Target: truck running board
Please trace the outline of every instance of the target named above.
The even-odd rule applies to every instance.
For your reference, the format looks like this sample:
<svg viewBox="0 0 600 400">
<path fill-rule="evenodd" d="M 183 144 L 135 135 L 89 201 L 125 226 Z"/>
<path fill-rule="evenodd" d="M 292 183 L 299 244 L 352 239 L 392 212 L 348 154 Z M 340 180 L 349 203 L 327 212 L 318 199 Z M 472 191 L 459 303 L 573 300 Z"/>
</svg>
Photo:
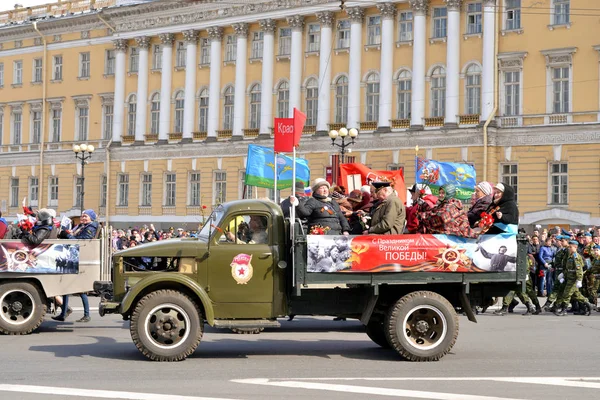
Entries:
<svg viewBox="0 0 600 400">
<path fill-rule="evenodd" d="M 242 328 L 278 328 L 282 325 L 276 320 L 257 319 L 253 320 L 214 320 L 213 327 L 221 329 Z"/>
</svg>

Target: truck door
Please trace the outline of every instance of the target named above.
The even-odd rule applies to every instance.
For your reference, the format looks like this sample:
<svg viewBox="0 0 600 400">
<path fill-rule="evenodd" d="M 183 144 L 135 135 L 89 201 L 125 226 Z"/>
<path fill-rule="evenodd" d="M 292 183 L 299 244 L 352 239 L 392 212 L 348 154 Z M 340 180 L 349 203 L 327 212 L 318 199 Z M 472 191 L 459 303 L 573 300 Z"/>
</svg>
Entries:
<svg viewBox="0 0 600 400">
<path fill-rule="evenodd" d="M 215 237 L 216 243 L 211 246 L 211 254 L 208 260 L 208 273 L 209 295 L 216 304 L 215 311 L 220 314 L 219 310 L 232 317 L 247 318 L 270 317 L 273 299 L 274 254 L 272 248 L 273 235 L 271 231 L 271 215 L 247 212 L 231 215 L 219 226 L 218 233 Z"/>
</svg>

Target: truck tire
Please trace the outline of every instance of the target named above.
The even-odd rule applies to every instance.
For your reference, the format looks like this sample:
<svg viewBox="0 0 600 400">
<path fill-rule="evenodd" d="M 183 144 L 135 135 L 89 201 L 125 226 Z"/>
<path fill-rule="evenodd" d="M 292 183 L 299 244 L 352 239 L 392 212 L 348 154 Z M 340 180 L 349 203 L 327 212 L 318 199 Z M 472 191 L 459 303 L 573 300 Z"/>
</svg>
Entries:
<svg viewBox="0 0 600 400">
<path fill-rule="evenodd" d="M 459 330 L 458 317 L 452 305 L 442 296 L 436 293 L 428 291 L 416 291 L 408 294 L 399 299 L 389 310 L 384 326 L 388 340 L 392 348 L 405 359 L 412 361 L 436 361 L 440 359 L 451 350 L 456 341 Z"/>
<path fill-rule="evenodd" d="M 258 334 L 263 331 L 264 331 L 264 328 L 231 328 L 231 331 L 238 334 Z"/>
<path fill-rule="evenodd" d="M 381 347 L 387 349 L 391 347 L 389 343 L 385 331 L 384 326 L 384 322 L 376 320 L 372 320 L 365 326 L 366 332 L 369 338 L 375 343 Z"/>
<path fill-rule="evenodd" d="M 185 294 L 174 290 L 159 290 L 150 293 L 141 299 L 136 305 L 131 317 L 130 331 L 132 339 L 137 348 L 144 356 L 153 361 L 182 361 L 195 351 L 199 344 L 203 335 L 203 317 L 197 304 Z"/>
<path fill-rule="evenodd" d="M 29 334 L 39 327 L 43 321 L 46 313 L 46 304 L 42 303 L 42 298 L 37 287 L 27 282 L 10 282 L 0 285 L 0 333 L 8 335 L 24 335 Z"/>
</svg>

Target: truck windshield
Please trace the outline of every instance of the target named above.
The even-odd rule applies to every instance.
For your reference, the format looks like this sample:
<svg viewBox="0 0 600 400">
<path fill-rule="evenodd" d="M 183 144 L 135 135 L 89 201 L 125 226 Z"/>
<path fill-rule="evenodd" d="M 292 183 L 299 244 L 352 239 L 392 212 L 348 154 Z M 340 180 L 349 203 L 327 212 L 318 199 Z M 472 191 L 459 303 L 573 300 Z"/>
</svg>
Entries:
<svg viewBox="0 0 600 400">
<path fill-rule="evenodd" d="M 219 225 L 224 215 L 223 207 L 220 206 L 216 208 L 206 220 L 203 226 L 198 235 L 199 238 L 208 239 L 210 233 L 216 231 L 215 226 Z"/>
</svg>

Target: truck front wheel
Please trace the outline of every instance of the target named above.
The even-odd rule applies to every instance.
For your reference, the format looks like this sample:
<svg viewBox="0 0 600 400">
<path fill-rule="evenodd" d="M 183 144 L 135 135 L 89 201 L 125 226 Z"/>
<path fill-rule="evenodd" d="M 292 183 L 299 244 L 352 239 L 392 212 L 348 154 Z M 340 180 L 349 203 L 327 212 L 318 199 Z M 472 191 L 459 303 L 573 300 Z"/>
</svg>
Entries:
<svg viewBox="0 0 600 400">
<path fill-rule="evenodd" d="M 42 302 L 40 293 L 35 286 L 27 282 L 11 282 L 0 285 L 0 333 L 10 335 L 23 335 L 31 333 L 40 326 L 44 318 L 46 311 L 46 305 Z"/>
<path fill-rule="evenodd" d="M 436 361 L 440 359 L 451 350 L 457 339 L 459 328 L 458 317 L 451 304 L 442 296 L 436 293 L 427 291 L 416 291 L 408 294 L 398 300 L 390 309 L 386 318 L 385 327 L 387 337 L 391 347 L 399 353 L 403 358 L 413 361 Z"/>
<path fill-rule="evenodd" d="M 197 304 L 185 294 L 172 290 L 158 290 L 147 295 L 138 302 L 131 316 L 130 332 L 133 341 L 140 352 L 149 359 L 155 361 L 182 361 L 195 351 L 201 340 L 203 333 L 203 318 Z"/>
</svg>

